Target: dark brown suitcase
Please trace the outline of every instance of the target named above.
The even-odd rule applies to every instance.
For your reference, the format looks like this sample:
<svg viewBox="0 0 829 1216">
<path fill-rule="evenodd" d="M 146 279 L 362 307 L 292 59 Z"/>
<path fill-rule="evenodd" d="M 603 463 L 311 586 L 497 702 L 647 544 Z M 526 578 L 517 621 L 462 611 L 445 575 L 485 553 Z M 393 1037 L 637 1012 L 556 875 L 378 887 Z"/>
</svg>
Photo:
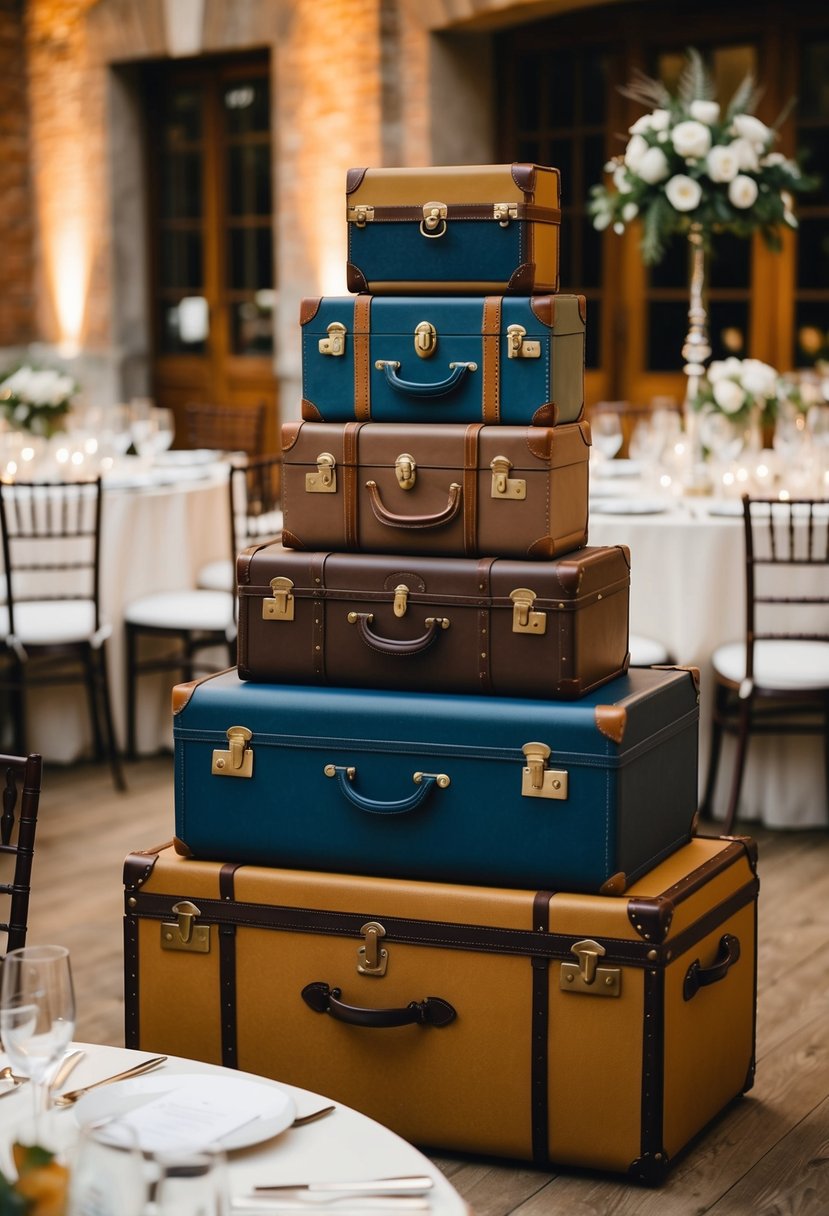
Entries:
<svg viewBox="0 0 829 1216">
<path fill-rule="evenodd" d="M 283 544 L 290 548 L 468 557 L 494 555 L 545 560 L 587 543 L 589 424 L 584 421 L 555 427 L 487 426 L 482 424 L 316 423 L 286 423 L 282 430 L 283 456 L 282 502 L 284 514 Z"/>
<path fill-rule="evenodd" d="M 322 683 L 379 688 L 570 699 L 580 696 L 628 669 L 629 550 L 624 546 L 584 548 L 548 563 L 522 562 L 506 559 L 463 559 L 291 552 L 274 543 L 247 549 L 238 559 L 239 614 L 238 665 L 243 679 L 276 683 Z"/>
</svg>

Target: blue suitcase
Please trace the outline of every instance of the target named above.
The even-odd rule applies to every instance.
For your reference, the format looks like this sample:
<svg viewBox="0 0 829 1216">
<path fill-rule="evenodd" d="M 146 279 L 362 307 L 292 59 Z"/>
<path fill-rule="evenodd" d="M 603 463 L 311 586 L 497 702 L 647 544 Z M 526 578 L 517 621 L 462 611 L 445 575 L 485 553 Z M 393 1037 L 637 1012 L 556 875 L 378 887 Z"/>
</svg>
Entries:
<svg viewBox="0 0 829 1216">
<path fill-rule="evenodd" d="M 300 317 L 302 332 L 302 417 L 307 421 L 345 422 L 350 421 L 548 425 L 579 420 L 584 408 L 585 299 L 576 295 L 524 297 L 383 297 L 367 296 L 309 298 L 302 302 Z"/>
<path fill-rule="evenodd" d="M 617 893 L 690 838 L 697 804 L 698 674 L 688 669 L 638 669 L 573 702 L 563 702 L 246 683 L 233 670 L 174 689 L 176 835 L 180 852 L 202 859 L 471 884 Z"/>
</svg>

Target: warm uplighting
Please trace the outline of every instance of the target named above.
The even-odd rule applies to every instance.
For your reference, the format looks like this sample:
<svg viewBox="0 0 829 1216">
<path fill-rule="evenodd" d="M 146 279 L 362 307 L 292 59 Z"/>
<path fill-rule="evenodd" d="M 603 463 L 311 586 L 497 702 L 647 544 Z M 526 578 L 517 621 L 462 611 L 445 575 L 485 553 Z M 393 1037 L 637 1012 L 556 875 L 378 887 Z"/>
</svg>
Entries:
<svg viewBox="0 0 829 1216">
<path fill-rule="evenodd" d="M 58 328 L 58 350 L 65 357 L 72 357 L 79 352 L 85 316 L 90 267 L 90 253 L 86 224 L 82 214 L 58 214 L 44 217 L 44 243 L 47 271 L 51 284 Z M 82 199 L 75 203 L 79 212 L 82 208 Z"/>
</svg>

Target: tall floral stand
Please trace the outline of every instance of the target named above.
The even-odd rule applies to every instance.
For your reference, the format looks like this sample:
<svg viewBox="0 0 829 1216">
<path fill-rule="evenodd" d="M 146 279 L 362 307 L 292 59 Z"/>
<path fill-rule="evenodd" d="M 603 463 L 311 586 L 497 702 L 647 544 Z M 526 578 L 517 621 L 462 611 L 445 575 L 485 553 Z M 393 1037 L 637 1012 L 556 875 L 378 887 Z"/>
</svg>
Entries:
<svg viewBox="0 0 829 1216">
<path fill-rule="evenodd" d="M 712 354 L 708 338 L 707 315 L 704 299 L 705 279 L 705 251 L 702 227 L 699 223 L 692 223 L 688 235 L 690 254 L 690 294 L 688 316 L 689 326 L 681 352 L 684 363 L 683 370 L 687 378 L 683 410 L 683 423 L 686 439 L 684 486 L 687 493 L 705 494 L 711 491 L 710 473 L 705 463 L 699 425 L 699 416 L 693 405 L 700 388 L 700 383 L 705 373 L 705 364 Z"/>
</svg>

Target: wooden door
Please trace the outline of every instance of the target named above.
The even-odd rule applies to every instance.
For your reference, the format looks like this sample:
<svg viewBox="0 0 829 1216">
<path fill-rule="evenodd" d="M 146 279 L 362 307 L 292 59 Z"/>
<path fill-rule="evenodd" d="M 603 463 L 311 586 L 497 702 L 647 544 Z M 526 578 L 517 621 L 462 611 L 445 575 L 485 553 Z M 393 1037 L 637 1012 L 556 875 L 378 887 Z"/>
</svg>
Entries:
<svg viewBox="0 0 829 1216">
<path fill-rule="evenodd" d="M 275 300 L 272 225 L 271 103 L 268 60 L 264 55 L 155 65 L 147 74 L 147 116 L 152 264 L 152 303 L 154 340 L 153 391 L 158 404 L 170 406 L 176 413 L 177 445 L 185 447 L 184 408 L 189 401 L 231 406 L 267 403 L 266 450 L 276 450 L 278 429 L 276 380 L 273 373 Z"/>
</svg>

